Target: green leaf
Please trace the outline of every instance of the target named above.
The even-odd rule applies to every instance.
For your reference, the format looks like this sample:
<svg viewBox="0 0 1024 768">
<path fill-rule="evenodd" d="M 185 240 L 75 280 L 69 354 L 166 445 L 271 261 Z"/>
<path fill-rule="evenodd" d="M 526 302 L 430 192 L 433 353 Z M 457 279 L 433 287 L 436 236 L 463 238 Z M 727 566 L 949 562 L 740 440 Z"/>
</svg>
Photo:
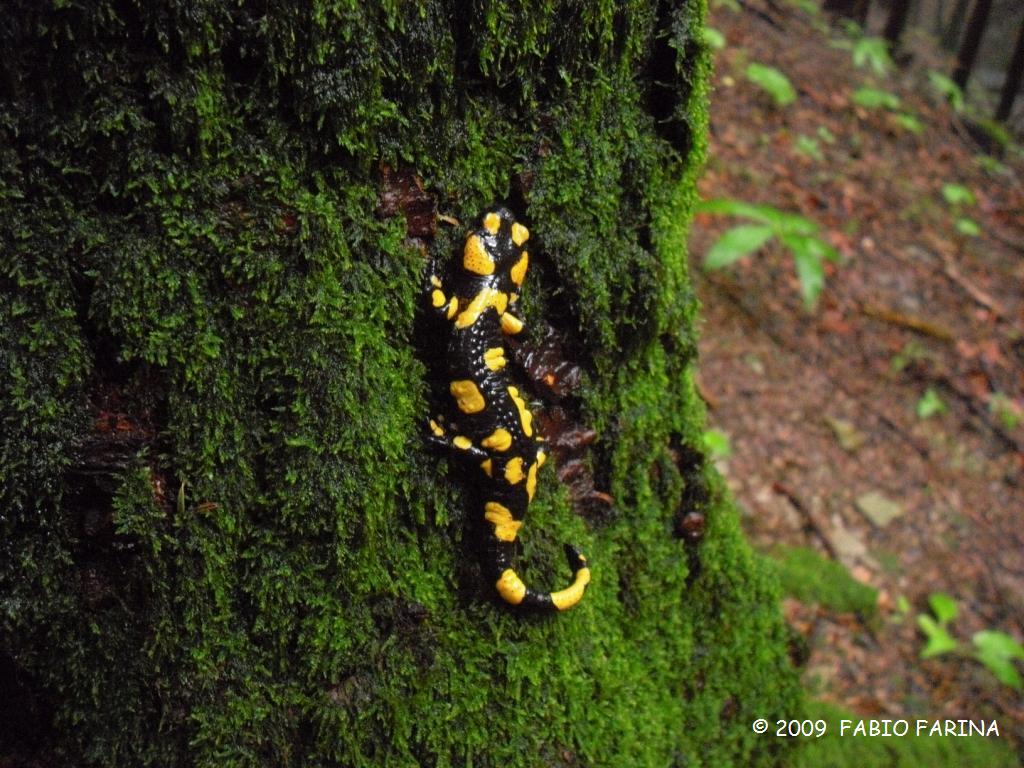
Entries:
<svg viewBox="0 0 1024 768">
<path fill-rule="evenodd" d="M 1024 661 L 1024 645 L 1007 633 L 997 630 L 983 630 L 973 635 L 973 642 L 979 648 L 985 648 L 1008 658 Z"/>
<path fill-rule="evenodd" d="M 959 650 L 958 643 L 943 627 L 939 625 L 930 617 L 920 613 L 917 617 L 917 624 L 927 638 L 926 644 L 920 653 L 920 657 L 924 659 Z"/>
<path fill-rule="evenodd" d="M 949 409 L 941 398 L 933 388 L 928 388 L 919 400 L 916 406 L 916 413 L 919 419 L 927 419 L 934 415 L 946 412 Z"/>
<path fill-rule="evenodd" d="M 975 656 L 983 664 L 1003 683 L 1017 690 L 1022 690 L 1021 676 L 1013 664 L 1014 659 L 1024 661 L 1024 647 L 1011 636 L 1003 632 L 994 630 L 984 630 L 975 634 L 972 639 L 976 648 Z"/>
<path fill-rule="evenodd" d="M 708 429 L 702 435 L 702 441 L 705 448 L 713 459 L 727 458 L 732 454 L 730 440 L 727 434 L 719 430 L 713 429 Z"/>
<path fill-rule="evenodd" d="M 869 67 L 880 77 L 885 76 L 891 68 L 893 64 L 889 54 L 888 44 L 884 39 L 876 37 L 863 37 L 854 43 L 852 49 L 852 57 L 855 66 L 859 68 Z"/>
<path fill-rule="evenodd" d="M 772 67 L 755 62 L 748 65 L 745 74 L 748 79 L 770 94 L 777 106 L 782 107 L 792 103 L 796 100 L 797 94 L 789 79 L 780 71 Z"/>
<path fill-rule="evenodd" d="M 770 225 L 778 235 L 787 232 L 809 235 L 814 234 L 818 231 L 818 226 L 813 222 L 799 215 L 782 211 L 769 205 L 753 204 L 731 199 L 715 199 L 699 203 L 696 208 L 697 212 L 741 216 Z"/>
<path fill-rule="evenodd" d="M 907 113 L 899 113 L 893 117 L 897 124 L 904 129 L 919 136 L 924 130 L 924 125 L 914 115 Z"/>
<path fill-rule="evenodd" d="M 901 101 L 898 96 L 890 92 L 877 89 L 866 86 L 863 86 L 855 91 L 852 96 L 853 102 L 858 105 L 867 109 L 876 109 L 883 108 L 893 110 L 900 109 Z"/>
<path fill-rule="evenodd" d="M 718 198 L 699 202 L 696 207 L 697 212 L 727 215 L 743 216 L 768 223 L 761 210 L 767 206 L 760 206 L 733 199 Z"/>
<path fill-rule="evenodd" d="M 805 135 L 800 135 L 796 137 L 794 144 L 794 150 L 811 158 L 819 162 L 824 161 L 824 156 L 820 148 L 818 141 Z"/>
<path fill-rule="evenodd" d="M 1001 391 L 996 391 L 991 396 L 988 403 L 989 411 L 997 417 L 1004 428 L 1010 431 L 1015 430 L 1024 420 L 1024 410 L 1012 399 Z"/>
<path fill-rule="evenodd" d="M 954 183 L 947 183 L 942 186 L 942 193 L 944 198 L 948 204 L 953 206 L 962 205 L 972 205 L 976 204 L 976 198 L 973 192 L 967 187 L 963 185 Z"/>
<path fill-rule="evenodd" d="M 943 74 L 931 70 L 928 74 L 929 83 L 934 91 L 948 101 L 955 111 L 959 113 L 963 111 L 965 106 L 965 102 L 963 90 L 952 80 Z"/>
<path fill-rule="evenodd" d="M 955 223 L 955 228 L 959 233 L 967 236 L 976 237 L 981 235 L 982 231 L 979 225 L 972 219 L 965 217 L 959 217 Z"/>
<path fill-rule="evenodd" d="M 705 27 L 702 32 L 702 40 L 708 47 L 714 50 L 720 50 L 724 48 L 726 44 L 726 38 L 722 32 L 712 27 Z"/>
<path fill-rule="evenodd" d="M 782 237 L 782 241 L 792 253 L 797 274 L 800 284 L 801 294 L 807 309 L 813 308 L 824 286 L 824 273 L 822 263 L 822 252 L 820 246 L 824 245 L 818 238 L 803 235 L 787 234 Z"/>
<path fill-rule="evenodd" d="M 725 232 L 709 250 L 705 257 L 704 268 L 708 270 L 715 270 L 720 269 L 759 249 L 773 234 L 773 229 L 767 225 L 739 225 Z"/>
<path fill-rule="evenodd" d="M 817 133 L 820 139 L 828 144 L 833 144 L 837 141 L 835 135 L 825 126 L 818 126 Z"/>
<path fill-rule="evenodd" d="M 929 595 L 929 605 L 934 615 L 940 623 L 945 624 L 955 619 L 958 613 L 958 609 L 956 601 L 946 593 L 936 592 Z"/>
</svg>

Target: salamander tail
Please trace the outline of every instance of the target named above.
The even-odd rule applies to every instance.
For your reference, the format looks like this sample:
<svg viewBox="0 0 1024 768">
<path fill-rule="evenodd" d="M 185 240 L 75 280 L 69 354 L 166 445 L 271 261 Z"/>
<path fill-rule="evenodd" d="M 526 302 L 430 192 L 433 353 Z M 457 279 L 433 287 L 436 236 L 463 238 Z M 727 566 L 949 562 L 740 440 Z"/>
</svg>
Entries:
<svg viewBox="0 0 1024 768">
<path fill-rule="evenodd" d="M 495 552 L 494 565 L 498 576 L 496 588 L 500 596 L 508 603 L 534 609 L 549 611 L 565 611 L 580 602 L 591 579 L 591 572 L 584 555 L 573 545 L 565 544 L 565 551 L 569 567 L 574 571 L 574 580 L 570 585 L 558 591 L 548 593 L 538 592 L 526 586 L 510 563 L 511 559 L 511 542 L 494 541 Z"/>
</svg>

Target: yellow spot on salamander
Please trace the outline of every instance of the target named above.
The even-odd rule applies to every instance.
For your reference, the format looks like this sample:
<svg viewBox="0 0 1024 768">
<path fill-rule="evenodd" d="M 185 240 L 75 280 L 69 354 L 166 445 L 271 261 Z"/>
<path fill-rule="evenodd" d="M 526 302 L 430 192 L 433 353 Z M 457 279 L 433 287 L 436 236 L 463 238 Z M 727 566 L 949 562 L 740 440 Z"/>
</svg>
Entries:
<svg viewBox="0 0 1024 768">
<path fill-rule="evenodd" d="M 546 461 L 547 457 L 546 451 L 542 450 L 538 450 L 536 457 L 536 463 L 538 467 L 542 467 Z"/>
<path fill-rule="evenodd" d="M 462 413 L 471 414 L 478 413 L 484 410 L 486 406 L 485 401 L 476 384 L 471 380 L 459 380 L 451 382 L 450 387 L 450 393 L 455 398 L 457 406 Z"/>
<path fill-rule="evenodd" d="M 570 586 L 562 590 L 550 594 L 552 602 L 558 610 L 563 611 L 575 606 L 582 599 L 586 586 L 591 582 L 591 573 L 589 568 L 584 567 L 577 571 L 574 581 Z"/>
<path fill-rule="evenodd" d="M 531 437 L 533 434 L 532 422 L 533 416 L 527 407 L 523 399 L 519 395 L 518 388 L 510 386 L 508 392 L 516 406 L 519 413 L 521 425 L 523 432 L 527 437 Z"/>
<path fill-rule="evenodd" d="M 489 212 L 484 218 L 483 225 L 489 234 L 496 235 L 499 230 L 501 222 L 499 215 L 493 212 Z"/>
<path fill-rule="evenodd" d="M 467 239 L 464 250 L 463 261 L 463 267 L 469 272 L 479 275 L 490 275 L 494 273 L 495 263 L 485 249 L 482 239 L 474 234 Z"/>
<path fill-rule="evenodd" d="M 510 485 L 514 485 L 520 482 L 524 479 L 525 475 L 523 471 L 523 459 L 520 457 L 516 457 L 509 460 L 505 468 L 505 479 Z"/>
<path fill-rule="evenodd" d="M 487 287 L 480 290 L 458 316 L 455 322 L 455 328 L 464 329 L 474 324 L 487 309 L 496 305 L 499 297 L 504 297 L 507 303 L 507 295 L 493 288 Z M 500 311 L 504 311 L 503 307 Z"/>
<path fill-rule="evenodd" d="M 498 371 L 505 367 L 507 361 L 504 355 L 505 351 L 503 347 L 495 347 L 485 350 L 483 357 L 484 362 L 488 369 L 492 371 Z"/>
<path fill-rule="evenodd" d="M 430 282 L 434 287 L 441 288 L 442 284 L 440 278 L 433 274 L 430 278 Z"/>
<path fill-rule="evenodd" d="M 517 605 L 522 602 L 526 594 L 527 589 L 524 583 L 518 576 L 513 569 L 506 569 L 496 583 L 496 587 L 499 594 L 505 601 L 511 604 Z"/>
<path fill-rule="evenodd" d="M 442 437 L 445 433 L 443 429 L 435 420 L 431 419 L 429 422 L 430 429 L 435 437 Z"/>
<path fill-rule="evenodd" d="M 498 428 L 489 436 L 481 441 L 481 445 L 486 448 L 493 449 L 500 452 L 506 451 L 511 447 L 512 441 L 511 434 L 503 428 Z"/>
<path fill-rule="evenodd" d="M 493 477 L 493 464 L 492 459 L 489 458 L 485 460 L 480 464 L 481 468 L 488 477 Z"/>
<path fill-rule="evenodd" d="M 523 522 L 514 520 L 509 509 L 497 502 L 486 502 L 485 507 L 485 520 L 493 524 L 495 537 L 502 541 L 511 542 L 515 540 Z"/>
<path fill-rule="evenodd" d="M 453 438 L 452 442 L 455 447 L 461 450 L 466 450 L 472 446 L 472 441 L 468 437 L 459 435 Z"/>
<path fill-rule="evenodd" d="M 537 468 L 541 466 L 540 462 L 529 465 L 529 469 L 526 472 L 526 498 L 530 501 L 534 501 L 534 496 L 537 492 Z"/>
<path fill-rule="evenodd" d="M 529 501 L 533 500 L 536 489 L 537 481 L 537 471 L 540 464 L 539 460 L 530 466 L 527 473 L 526 488 Z"/>
<path fill-rule="evenodd" d="M 449 303 L 447 310 L 447 319 L 451 319 L 457 314 L 459 307 L 459 302 L 457 298 L 453 298 Z"/>
<path fill-rule="evenodd" d="M 528 253 L 524 251 L 521 257 L 511 269 L 510 274 L 512 280 L 517 286 L 522 285 L 529 265 L 529 260 Z"/>
<path fill-rule="evenodd" d="M 432 291 L 431 297 L 432 305 L 436 308 L 442 307 L 445 303 L 445 297 L 443 292 L 437 288 Z"/>
<path fill-rule="evenodd" d="M 517 245 L 521 245 L 528 240 L 530 235 L 527 228 L 518 223 L 513 223 L 511 230 L 512 241 Z"/>
<path fill-rule="evenodd" d="M 502 314 L 500 319 L 502 330 L 508 334 L 516 334 L 522 331 L 523 327 L 523 322 L 514 316 L 508 313 Z"/>
</svg>

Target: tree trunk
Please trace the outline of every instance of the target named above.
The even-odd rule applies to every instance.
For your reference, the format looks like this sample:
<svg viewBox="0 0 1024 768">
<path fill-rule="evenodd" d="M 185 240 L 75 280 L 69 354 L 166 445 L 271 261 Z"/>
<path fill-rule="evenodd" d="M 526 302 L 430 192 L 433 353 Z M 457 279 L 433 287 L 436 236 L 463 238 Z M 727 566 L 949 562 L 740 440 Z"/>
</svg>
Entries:
<svg viewBox="0 0 1024 768">
<path fill-rule="evenodd" d="M 964 23 L 966 18 L 969 5 L 969 0 L 956 0 L 956 4 L 950 14 L 949 19 L 942 28 L 940 44 L 946 51 L 954 51 L 957 46 L 957 42 L 961 39 Z M 939 22 L 941 26 L 941 16 Z"/>
<path fill-rule="evenodd" d="M 892 5 L 889 12 L 883 33 L 883 37 L 887 40 L 892 50 L 898 48 L 900 39 L 906 24 L 911 4 L 910 0 L 892 0 Z"/>
<path fill-rule="evenodd" d="M 996 119 L 1003 122 L 1010 116 L 1015 98 L 1019 92 L 1024 74 L 1024 18 L 1022 18 L 1013 54 L 1007 69 L 1005 79 L 996 113 Z"/>
<path fill-rule="evenodd" d="M 966 89 L 967 82 L 979 48 L 993 0 L 976 0 L 961 43 L 957 58 L 957 64 L 951 78 L 962 89 Z"/>
<path fill-rule="evenodd" d="M 823 6 L 823 10 L 855 21 L 863 27 L 867 19 L 870 4 L 870 0 L 825 0 Z"/>
<path fill-rule="evenodd" d="M 741 538 L 737 515 L 702 448 L 703 411 L 693 383 L 696 304 L 685 261 L 686 234 L 705 145 L 708 55 L 701 41 L 704 2 L 561 3 L 533 17 L 499 3 L 386 4 L 377 10 L 331 3 L 41 3 L 18 0 L 0 28 L 5 74 L 0 103 L 0 324 L 4 382 L 0 407 L 0 684 L 29 732 L 17 744 L 79 766 L 786 765 L 789 745 L 751 732 L 753 719 L 800 712 L 774 582 Z M 479 214 L 502 201 L 529 227 L 533 269 L 525 287 L 526 350 L 542 350 L 557 363 L 508 367 L 552 436 L 597 434 L 562 449 L 562 461 L 579 460 L 574 491 L 546 464 L 522 537 L 521 573 L 538 587 L 563 581 L 560 542 L 574 540 L 589 556 L 594 579 L 581 605 L 559 617 L 521 615 L 498 600 L 477 555 L 483 525 L 460 466 L 426 448 L 423 426 L 437 404 L 427 372 L 441 345 L 420 312 L 426 256 L 450 260 Z"/>
</svg>

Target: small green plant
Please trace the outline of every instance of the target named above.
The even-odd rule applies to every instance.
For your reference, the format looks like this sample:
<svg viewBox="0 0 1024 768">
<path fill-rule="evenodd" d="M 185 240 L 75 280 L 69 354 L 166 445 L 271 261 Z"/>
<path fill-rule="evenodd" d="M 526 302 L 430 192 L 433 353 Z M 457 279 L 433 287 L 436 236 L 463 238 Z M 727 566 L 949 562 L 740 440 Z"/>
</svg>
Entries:
<svg viewBox="0 0 1024 768">
<path fill-rule="evenodd" d="M 960 113 L 964 111 L 965 106 L 965 102 L 963 90 L 952 80 L 944 74 L 933 70 L 928 72 L 928 79 L 932 90 L 950 104 L 956 112 Z"/>
<path fill-rule="evenodd" d="M 795 151 L 819 162 L 824 162 L 824 156 L 821 150 L 818 140 L 804 135 L 798 135 L 794 142 L 794 151 Z"/>
<path fill-rule="evenodd" d="M 933 388 L 929 387 L 918 401 L 916 407 L 916 413 L 919 419 L 927 419 L 935 415 L 947 412 L 949 408 Z"/>
<path fill-rule="evenodd" d="M 730 438 L 725 432 L 715 429 L 709 429 L 702 433 L 702 441 L 705 449 L 712 460 L 723 459 L 730 457 L 732 453 Z"/>
<path fill-rule="evenodd" d="M 974 160 L 980 169 L 986 173 L 993 176 L 1005 176 L 1013 174 L 1009 167 L 997 159 L 986 154 L 979 154 L 974 156 Z"/>
<path fill-rule="evenodd" d="M 901 106 L 901 100 L 896 94 L 868 86 L 862 86 L 855 91 L 852 95 L 852 101 L 856 104 L 866 109 L 878 109 L 899 110 Z"/>
<path fill-rule="evenodd" d="M 976 198 L 973 192 L 963 184 L 947 183 L 942 186 L 942 195 L 957 217 L 955 223 L 956 231 L 966 236 L 976 237 L 982 233 L 981 227 L 973 220 L 961 214 L 963 207 L 976 205 Z"/>
<path fill-rule="evenodd" d="M 898 373 L 902 371 L 912 363 L 925 360 L 929 358 L 929 353 L 917 340 L 911 340 L 906 343 L 897 354 L 893 356 L 890 362 L 890 366 L 891 370 Z"/>
<path fill-rule="evenodd" d="M 966 650 L 950 632 L 948 626 L 957 617 L 958 609 L 955 599 L 943 593 L 934 593 L 928 598 L 932 614 L 917 614 L 917 624 L 927 640 L 919 655 L 924 659 L 949 653 L 958 654 L 975 660 L 982 664 L 1002 683 L 1018 691 L 1024 689 L 1024 684 L 1015 663 L 1024 661 L 1024 645 L 1008 634 L 998 630 L 981 630 L 972 636 L 973 650 Z"/>
<path fill-rule="evenodd" d="M 814 0 L 788 0 L 788 4 L 813 16 L 817 16 L 821 14 L 821 8 L 819 3 Z"/>
<path fill-rule="evenodd" d="M 918 118 L 909 113 L 903 112 L 895 114 L 893 118 L 898 125 L 904 129 L 919 136 L 924 130 L 924 126 Z"/>
<path fill-rule="evenodd" d="M 770 95 L 777 107 L 784 107 L 794 102 L 797 96 L 796 91 L 787 77 L 779 70 L 763 64 L 753 62 L 748 65 L 745 71 L 746 78 L 761 88 Z"/>
<path fill-rule="evenodd" d="M 944 593 L 934 593 L 929 596 L 929 604 L 933 615 L 919 614 L 917 618 L 918 625 L 926 637 L 926 644 L 920 653 L 921 658 L 929 658 L 946 653 L 957 651 L 959 646 L 957 642 L 949 632 L 946 626 L 956 618 L 958 611 L 956 602 L 948 595 Z"/>
<path fill-rule="evenodd" d="M 726 38 L 722 32 L 712 27 L 705 27 L 702 31 L 701 35 L 704 43 L 713 50 L 720 50 L 724 48 L 726 44 Z"/>
<path fill-rule="evenodd" d="M 1012 399 L 1002 392 L 997 392 L 992 393 L 988 403 L 989 410 L 999 421 L 1004 428 L 1011 431 L 1017 428 L 1024 420 L 1024 409 Z"/>
<path fill-rule="evenodd" d="M 1015 666 L 1013 661 L 1024 661 L 1024 646 L 1006 633 L 996 630 L 983 630 L 976 633 L 972 638 L 972 642 L 975 647 L 974 657 L 988 668 L 993 675 L 1003 683 L 1017 690 L 1022 690 L 1021 677 Z"/>
<path fill-rule="evenodd" d="M 972 219 L 965 217 L 959 217 L 955 223 L 955 228 L 957 232 L 966 236 L 973 237 L 981 236 L 982 232 L 980 225 Z"/>
<path fill-rule="evenodd" d="M 758 223 L 741 225 L 727 231 L 711 247 L 705 257 L 704 268 L 710 271 L 721 269 L 756 251 L 773 238 L 778 239 L 792 254 L 805 306 L 809 309 L 814 307 L 824 285 L 824 259 L 839 262 L 839 255 L 834 248 L 818 236 L 819 228 L 817 224 L 799 215 L 778 210 L 772 206 L 752 204 L 728 199 L 718 199 L 700 203 L 696 209 L 701 212 L 744 217 Z"/>
<path fill-rule="evenodd" d="M 888 43 L 882 38 L 866 36 L 862 36 L 853 40 L 838 40 L 833 42 L 831 46 L 850 51 L 855 68 L 868 68 L 880 77 L 884 77 L 893 69 L 893 63 L 889 53 Z"/>
<path fill-rule="evenodd" d="M 837 139 L 833 133 L 825 126 L 819 126 L 816 132 L 819 138 L 824 142 L 831 145 L 835 143 Z"/>
<path fill-rule="evenodd" d="M 961 184 L 947 183 L 942 186 L 942 194 L 946 202 L 951 206 L 968 205 L 972 205 L 976 204 L 976 198 L 973 192 L 967 187 Z"/>
</svg>

